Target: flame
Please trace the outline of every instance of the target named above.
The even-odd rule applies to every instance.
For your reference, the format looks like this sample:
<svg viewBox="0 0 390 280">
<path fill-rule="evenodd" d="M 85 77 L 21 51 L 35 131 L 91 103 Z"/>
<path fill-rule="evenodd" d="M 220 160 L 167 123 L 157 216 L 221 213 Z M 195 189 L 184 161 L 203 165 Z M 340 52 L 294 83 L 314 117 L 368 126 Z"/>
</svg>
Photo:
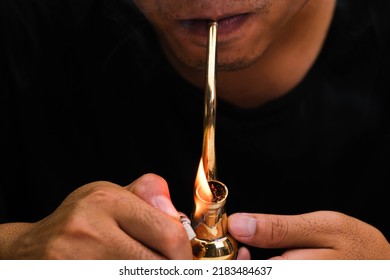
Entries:
<svg viewBox="0 0 390 280">
<path fill-rule="evenodd" d="M 200 161 L 196 177 L 194 188 L 194 196 L 195 206 L 194 217 L 200 217 L 207 204 L 212 202 L 213 198 L 213 195 L 210 189 L 209 185 L 204 168 L 203 162 L 203 158 L 201 158 Z"/>
<path fill-rule="evenodd" d="M 199 198 L 207 202 L 211 202 L 213 198 L 213 195 L 210 189 L 206 176 L 203 163 L 203 159 L 201 157 L 200 161 L 197 174 L 196 176 L 195 185 L 195 194 L 196 196 L 196 191 L 200 197 Z"/>
</svg>

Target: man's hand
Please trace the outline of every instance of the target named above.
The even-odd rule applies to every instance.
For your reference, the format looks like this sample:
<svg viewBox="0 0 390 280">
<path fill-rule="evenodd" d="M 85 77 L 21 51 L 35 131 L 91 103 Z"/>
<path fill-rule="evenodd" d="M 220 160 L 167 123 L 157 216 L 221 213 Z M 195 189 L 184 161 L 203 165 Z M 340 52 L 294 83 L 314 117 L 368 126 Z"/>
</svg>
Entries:
<svg viewBox="0 0 390 280">
<path fill-rule="evenodd" d="M 390 245 L 382 233 L 372 226 L 355 218 L 348 216 L 338 212 L 326 211 L 320 211 L 299 215 L 290 215 L 292 216 L 259 214 L 238 213 L 234 214 L 229 217 L 229 231 L 231 235 L 239 241 L 245 244 L 261 248 L 286 248 L 286 251 L 280 256 L 275 256 L 272 259 L 357 259 L 390 259 Z M 249 259 L 250 255 L 247 249 L 244 248 L 239 251 L 239 259 Z"/>
<path fill-rule="evenodd" d="M 32 224 L 6 224 L 0 226 L 0 233 L 16 234 L 16 238 L 9 237 L 5 239 L 9 244 L 3 247 L 7 253 L 0 255 L 4 258 L 13 259 L 192 259 L 191 247 L 185 230 L 179 220 L 179 215 L 170 200 L 167 183 L 160 176 L 148 174 L 143 176 L 126 187 L 103 181 L 95 182 L 82 186 L 68 196 L 54 213 L 39 222 Z"/>
</svg>

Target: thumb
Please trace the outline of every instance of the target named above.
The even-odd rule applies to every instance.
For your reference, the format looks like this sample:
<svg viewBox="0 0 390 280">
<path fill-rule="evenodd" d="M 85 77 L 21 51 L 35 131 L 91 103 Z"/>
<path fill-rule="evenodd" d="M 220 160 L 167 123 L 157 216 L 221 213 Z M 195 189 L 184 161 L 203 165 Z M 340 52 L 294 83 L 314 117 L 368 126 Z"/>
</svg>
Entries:
<svg viewBox="0 0 390 280">
<path fill-rule="evenodd" d="M 154 207 L 159 209 L 165 213 L 175 218 L 179 219 L 179 214 L 176 209 L 173 205 L 171 201 L 167 182 L 161 177 L 154 174 L 151 173 L 143 175 L 129 185 L 125 187 L 131 192 L 146 202 Z"/>
<path fill-rule="evenodd" d="M 337 229 L 331 226 L 333 220 L 337 219 L 337 215 L 332 215 L 331 212 L 323 211 L 316 212 L 299 215 L 281 215 L 259 214 L 240 213 L 232 214 L 229 218 L 228 227 L 229 225 L 229 232 L 234 238 L 243 243 L 249 245 L 262 248 L 281 248 L 304 247 L 313 247 L 311 248 L 332 246 L 332 236 L 337 233 Z"/>
</svg>

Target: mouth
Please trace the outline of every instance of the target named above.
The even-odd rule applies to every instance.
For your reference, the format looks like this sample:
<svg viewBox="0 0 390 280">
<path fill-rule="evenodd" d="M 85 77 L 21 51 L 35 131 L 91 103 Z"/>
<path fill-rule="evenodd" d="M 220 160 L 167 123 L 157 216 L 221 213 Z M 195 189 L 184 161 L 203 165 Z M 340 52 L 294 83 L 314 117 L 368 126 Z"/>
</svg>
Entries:
<svg viewBox="0 0 390 280">
<path fill-rule="evenodd" d="M 226 36 L 238 30 L 242 25 L 249 17 L 249 14 L 245 13 L 243 14 L 229 16 L 217 19 L 218 27 L 218 36 Z M 194 35 L 202 36 L 206 36 L 208 33 L 208 28 L 209 22 L 214 21 L 214 19 L 190 19 L 186 20 L 181 20 L 180 25 L 188 32 Z"/>
</svg>

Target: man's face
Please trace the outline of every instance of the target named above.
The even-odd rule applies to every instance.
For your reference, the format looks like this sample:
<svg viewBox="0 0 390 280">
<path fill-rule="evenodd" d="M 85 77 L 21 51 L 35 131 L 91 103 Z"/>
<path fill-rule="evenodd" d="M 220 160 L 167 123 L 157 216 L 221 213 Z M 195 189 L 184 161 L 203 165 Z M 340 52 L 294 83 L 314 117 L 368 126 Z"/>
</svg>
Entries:
<svg viewBox="0 0 390 280">
<path fill-rule="evenodd" d="M 204 69 L 207 39 L 208 21 L 213 20 L 218 20 L 218 64 L 220 70 L 232 71 L 240 69 L 257 61 L 270 45 L 280 30 L 309 0 L 133 0 L 136 5 L 154 26 L 164 49 L 170 59 L 182 67 L 187 67 L 191 69 Z"/>
</svg>

